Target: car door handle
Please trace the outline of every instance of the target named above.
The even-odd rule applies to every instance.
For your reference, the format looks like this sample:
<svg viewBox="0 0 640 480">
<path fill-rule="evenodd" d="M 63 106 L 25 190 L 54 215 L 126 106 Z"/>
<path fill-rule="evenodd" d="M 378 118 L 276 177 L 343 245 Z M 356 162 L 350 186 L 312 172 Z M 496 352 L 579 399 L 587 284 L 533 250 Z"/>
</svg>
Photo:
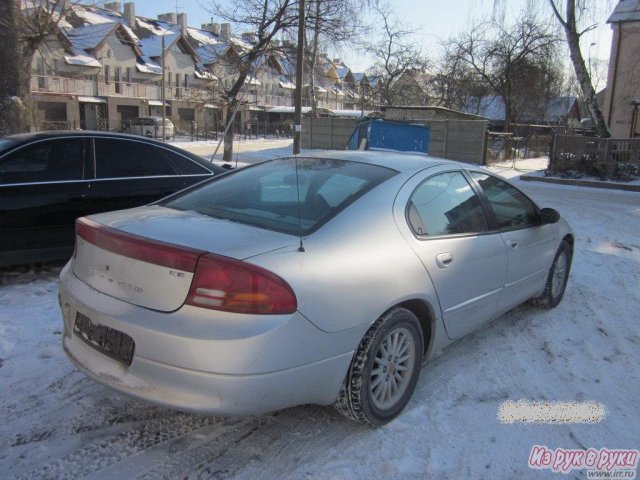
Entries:
<svg viewBox="0 0 640 480">
<path fill-rule="evenodd" d="M 512 239 L 508 239 L 507 241 L 507 245 L 512 249 L 516 249 L 518 245 L 518 243 L 516 240 Z"/>
<path fill-rule="evenodd" d="M 449 252 L 445 253 L 439 254 L 436 257 L 436 261 L 437 265 L 441 268 L 447 268 L 453 261 L 453 254 Z"/>
</svg>

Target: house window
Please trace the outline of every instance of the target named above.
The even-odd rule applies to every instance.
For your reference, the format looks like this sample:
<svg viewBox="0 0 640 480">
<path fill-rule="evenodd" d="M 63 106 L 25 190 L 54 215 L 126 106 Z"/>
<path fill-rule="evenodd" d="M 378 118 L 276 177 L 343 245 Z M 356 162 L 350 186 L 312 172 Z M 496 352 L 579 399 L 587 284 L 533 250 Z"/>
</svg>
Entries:
<svg viewBox="0 0 640 480">
<path fill-rule="evenodd" d="M 131 67 L 127 67 L 126 70 L 126 81 L 129 85 L 131 82 L 131 77 L 132 71 Z"/>
<path fill-rule="evenodd" d="M 110 67 L 109 65 L 105 65 L 104 68 L 104 78 L 105 84 L 109 84 L 110 82 Z"/>
<path fill-rule="evenodd" d="M 168 86 L 171 87 L 172 85 L 172 78 L 170 69 L 167 69 Z"/>
<path fill-rule="evenodd" d="M 45 77 L 44 79 L 45 71 L 44 61 L 42 58 L 38 58 L 37 61 L 37 65 L 36 67 L 37 71 L 38 85 L 38 89 L 44 89 L 45 87 Z"/>
<path fill-rule="evenodd" d="M 188 74 L 184 74 L 184 87 L 187 88 L 188 88 Z"/>
<path fill-rule="evenodd" d="M 116 67 L 115 70 L 115 92 L 118 93 L 122 93 L 121 83 L 121 67 Z"/>
</svg>

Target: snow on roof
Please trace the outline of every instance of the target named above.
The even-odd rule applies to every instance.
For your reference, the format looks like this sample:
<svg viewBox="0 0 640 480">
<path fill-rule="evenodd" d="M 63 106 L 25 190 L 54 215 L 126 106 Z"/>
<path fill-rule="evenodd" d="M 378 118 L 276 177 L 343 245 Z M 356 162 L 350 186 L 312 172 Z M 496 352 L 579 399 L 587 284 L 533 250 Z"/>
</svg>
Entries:
<svg viewBox="0 0 640 480">
<path fill-rule="evenodd" d="M 333 92 L 339 96 L 344 96 L 345 94 L 337 85 L 333 85 L 331 89 L 332 91 Z"/>
<path fill-rule="evenodd" d="M 88 50 L 95 49 L 103 40 L 103 39 L 113 31 L 116 25 L 113 23 L 104 23 L 100 24 L 89 25 L 82 27 L 70 29 L 62 29 L 65 35 L 69 40 L 75 49 L 82 50 Z"/>
<path fill-rule="evenodd" d="M 256 78 L 250 75 L 247 75 L 244 81 L 245 84 L 260 86 L 261 84 L 261 82 Z"/>
<path fill-rule="evenodd" d="M 181 35 L 178 25 L 167 22 L 136 17 L 136 23 L 140 42 L 140 46 L 146 56 L 151 57 L 160 57 L 162 54 L 162 39 L 164 36 L 165 42 L 165 49 L 167 49 L 177 41 Z"/>
<path fill-rule="evenodd" d="M 327 89 L 326 89 L 321 86 L 317 84 L 315 86 L 316 91 L 320 93 L 327 93 Z M 304 86 L 305 88 L 309 88 L 310 86 L 310 84 L 305 84 Z"/>
<path fill-rule="evenodd" d="M 85 22 L 83 23 L 90 25 L 96 25 L 108 23 L 114 23 L 120 21 L 122 17 L 118 13 L 103 9 L 93 8 L 89 6 L 76 4 L 72 6 L 72 12 Z"/>
<path fill-rule="evenodd" d="M 204 30 L 189 27 L 187 30 L 189 37 L 196 42 L 200 44 L 210 45 L 214 45 L 222 43 L 221 37 L 214 34 L 214 33 Z"/>
<path fill-rule="evenodd" d="M 240 38 L 236 37 L 230 37 L 228 42 L 238 47 L 243 50 L 248 50 L 252 48 L 253 46 L 252 44 Z"/>
<path fill-rule="evenodd" d="M 606 23 L 626 22 L 631 21 L 640 21 L 640 0 L 621 0 L 617 5 Z"/>
<path fill-rule="evenodd" d="M 266 108 L 267 113 L 295 113 L 295 107 L 287 106 L 278 106 L 274 107 Z M 311 107 L 301 107 L 301 111 L 302 113 L 306 113 L 311 111 Z"/>
<path fill-rule="evenodd" d="M 577 101 L 576 96 L 561 96 L 553 98 L 548 101 L 544 117 L 544 121 L 555 122 L 561 121 L 564 117 L 568 116 L 572 108 Z"/>
<path fill-rule="evenodd" d="M 357 73 L 352 73 L 354 80 L 356 83 L 360 83 L 365 77 L 366 76 L 365 73 L 359 72 Z"/>
<path fill-rule="evenodd" d="M 355 117 L 360 118 L 366 116 L 371 113 L 371 111 L 365 110 L 366 111 L 356 110 L 332 110 L 334 116 L 345 117 Z"/>
<path fill-rule="evenodd" d="M 131 37 L 136 43 L 139 43 L 140 39 L 138 37 L 131 28 L 127 25 L 123 23 L 121 23 L 121 25 L 124 29 Z"/>
<path fill-rule="evenodd" d="M 285 77 L 281 76 L 280 78 L 279 76 L 279 85 L 281 88 L 290 89 L 292 90 L 296 88 L 295 84 Z"/>
<path fill-rule="evenodd" d="M 492 120 L 505 121 L 505 105 L 502 97 L 498 96 L 486 96 L 484 97 L 472 97 L 461 110 L 465 113 L 469 113 L 485 117 Z M 557 122 L 568 116 L 573 106 L 578 99 L 574 96 L 561 96 L 549 99 L 546 106 L 543 121 L 548 122 Z M 529 106 L 528 111 L 522 112 L 521 121 L 540 121 L 540 113 L 536 112 L 534 106 Z M 542 108 L 538 109 L 542 112 Z"/>
<path fill-rule="evenodd" d="M 202 65 L 198 65 L 194 72 L 195 77 L 196 77 L 200 79 L 213 80 L 217 80 L 217 77 L 212 73 L 204 69 Z"/>
<path fill-rule="evenodd" d="M 473 97 L 467 101 L 467 103 L 462 107 L 461 111 L 465 113 L 469 113 L 482 116 L 494 120 L 498 120 L 505 121 L 505 110 L 503 98 L 499 96 L 485 96 L 483 97 Z"/>
<path fill-rule="evenodd" d="M 74 55 L 64 55 L 64 59 L 67 64 L 71 65 L 93 67 L 101 67 L 101 64 L 95 57 L 80 53 L 74 51 Z"/>
<path fill-rule="evenodd" d="M 348 67 L 344 66 L 342 67 L 336 68 L 336 72 L 338 76 L 340 79 L 344 79 L 346 77 L 350 70 Z"/>
<path fill-rule="evenodd" d="M 367 78 L 368 82 L 371 87 L 375 87 L 378 83 L 380 79 L 380 77 L 379 76 L 375 76 L 371 75 L 373 76 L 367 76 Z"/>
<path fill-rule="evenodd" d="M 139 72 L 144 73 L 162 75 L 162 69 L 160 65 L 147 57 L 143 56 L 144 57 L 138 57 L 136 65 L 136 68 Z"/>
</svg>

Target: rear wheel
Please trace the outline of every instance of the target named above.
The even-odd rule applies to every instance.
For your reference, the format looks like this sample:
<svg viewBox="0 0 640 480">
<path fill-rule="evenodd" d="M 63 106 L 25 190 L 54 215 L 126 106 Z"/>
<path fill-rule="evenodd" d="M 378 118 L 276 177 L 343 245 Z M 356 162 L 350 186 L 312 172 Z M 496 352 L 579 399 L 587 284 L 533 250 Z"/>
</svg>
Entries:
<svg viewBox="0 0 640 480">
<path fill-rule="evenodd" d="M 411 397 L 419 376 L 423 355 L 423 335 L 419 321 L 413 313 L 403 308 L 396 308 L 379 318 L 369 330 L 361 342 L 354 356 L 338 399 L 334 405 L 339 412 L 356 421 L 377 426 L 385 424 L 401 413 Z"/>
<path fill-rule="evenodd" d="M 547 280 L 543 294 L 539 297 L 532 299 L 532 304 L 546 308 L 554 308 L 559 304 L 563 297 L 568 280 L 572 259 L 572 250 L 570 244 L 564 239 L 560 245 L 557 251 L 553 262 L 548 274 Z"/>
</svg>

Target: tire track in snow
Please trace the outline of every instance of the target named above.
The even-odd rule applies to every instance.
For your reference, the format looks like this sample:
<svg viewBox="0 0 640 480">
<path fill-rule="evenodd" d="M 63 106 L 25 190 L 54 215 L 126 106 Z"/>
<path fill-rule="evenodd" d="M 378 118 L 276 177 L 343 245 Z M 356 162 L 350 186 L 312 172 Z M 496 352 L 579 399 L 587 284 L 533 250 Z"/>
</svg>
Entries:
<svg viewBox="0 0 640 480">
<path fill-rule="evenodd" d="M 39 479 L 74 480 L 101 470 L 177 437 L 182 437 L 198 429 L 219 422 L 220 418 L 190 415 L 183 413 L 176 413 L 170 417 L 161 418 L 134 425 L 110 437 L 101 439 L 77 450 L 59 459 L 50 461 L 44 465 L 14 478 L 28 480 Z"/>
</svg>

